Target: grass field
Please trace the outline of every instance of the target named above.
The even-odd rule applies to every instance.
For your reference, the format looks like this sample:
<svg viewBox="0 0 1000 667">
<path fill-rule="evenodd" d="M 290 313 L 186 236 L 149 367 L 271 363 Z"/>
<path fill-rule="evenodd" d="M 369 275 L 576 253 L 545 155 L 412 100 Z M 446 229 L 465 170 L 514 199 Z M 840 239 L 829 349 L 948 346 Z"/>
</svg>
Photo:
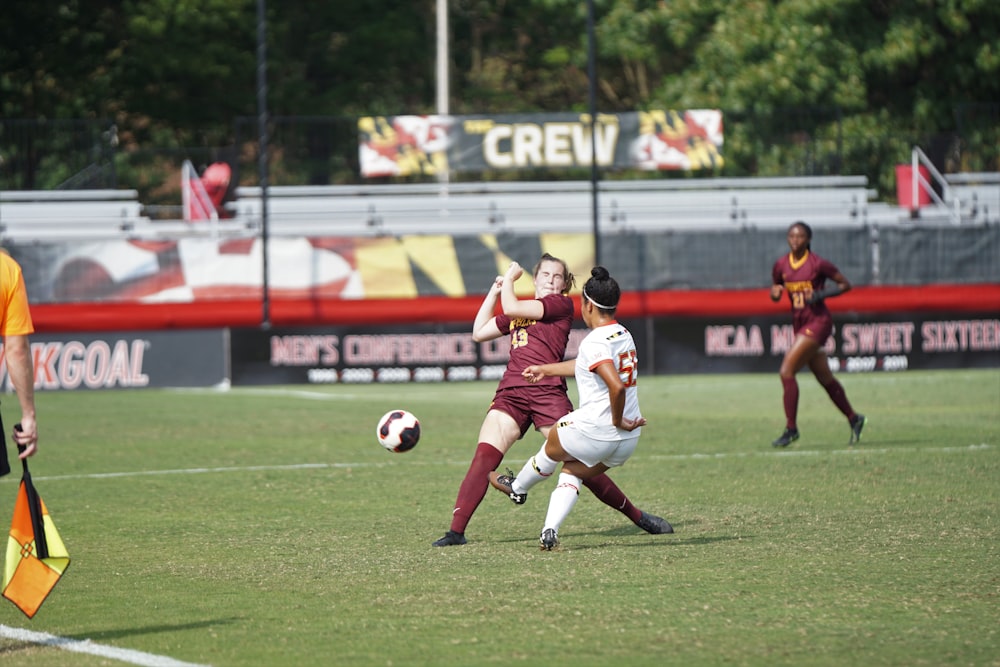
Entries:
<svg viewBox="0 0 1000 667">
<path fill-rule="evenodd" d="M 526 505 L 518 508 L 491 489 L 468 529 L 469 545 L 439 549 L 429 545 L 444 532 L 495 383 L 43 393 L 38 398 L 43 439 L 32 473 L 74 562 L 33 621 L 0 599 L 0 659 L 5 667 L 125 665 L 112 655 L 67 652 L 69 639 L 142 652 L 153 666 L 476 665 L 1000 665 L 1000 372 L 994 370 L 842 375 L 849 398 L 869 419 L 861 446 L 849 447 L 847 424 L 811 377 L 801 377 L 800 440 L 782 452 L 769 446 L 784 426 L 777 375 L 643 377 L 639 397 L 649 423 L 634 459 L 612 475 L 639 506 L 669 518 L 676 534 L 649 536 L 585 492 L 561 532 L 561 548 L 542 553 L 536 544 L 552 483 L 537 486 Z M 389 454 L 376 445 L 373 426 L 386 409 L 408 408 L 422 419 L 423 439 L 411 453 Z M 17 487 L 17 473 L 0 480 L 0 509 L 9 517 Z M 535 434 L 513 449 L 506 462 L 516 469 L 541 443 Z M 22 629 L 63 638 L 39 644 L 10 633 Z M 3 399 L 8 428 L 18 416 L 15 398 Z"/>
</svg>

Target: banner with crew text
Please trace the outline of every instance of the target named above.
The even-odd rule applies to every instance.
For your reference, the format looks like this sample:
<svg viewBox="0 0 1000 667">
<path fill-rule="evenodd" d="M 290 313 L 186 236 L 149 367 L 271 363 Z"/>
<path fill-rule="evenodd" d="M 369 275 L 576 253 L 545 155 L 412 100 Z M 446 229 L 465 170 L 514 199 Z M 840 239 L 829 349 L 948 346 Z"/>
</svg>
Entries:
<svg viewBox="0 0 1000 667">
<path fill-rule="evenodd" d="M 367 178 L 524 169 L 562 169 L 588 167 L 595 161 L 602 169 L 685 170 L 717 169 L 722 167 L 723 124 L 722 111 L 713 109 L 689 110 L 658 110 L 598 115 L 594 124 L 587 113 L 511 114 L 455 116 L 429 115 L 370 116 L 358 119 L 360 171 Z"/>
</svg>

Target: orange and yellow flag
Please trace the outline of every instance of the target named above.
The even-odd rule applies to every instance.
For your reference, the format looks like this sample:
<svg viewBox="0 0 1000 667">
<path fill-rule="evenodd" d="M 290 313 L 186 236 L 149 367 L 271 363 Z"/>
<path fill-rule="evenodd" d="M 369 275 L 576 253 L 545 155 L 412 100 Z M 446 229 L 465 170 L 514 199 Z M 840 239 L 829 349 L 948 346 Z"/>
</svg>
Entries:
<svg viewBox="0 0 1000 667">
<path fill-rule="evenodd" d="M 38 495 L 25 466 L 25 474 L 21 481 L 15 505 L 6 554 L 2 596 L 14 603 L 29 619 L 34 616 L 70 563 L 70 558 L 44 503 Z"/>
</svg>

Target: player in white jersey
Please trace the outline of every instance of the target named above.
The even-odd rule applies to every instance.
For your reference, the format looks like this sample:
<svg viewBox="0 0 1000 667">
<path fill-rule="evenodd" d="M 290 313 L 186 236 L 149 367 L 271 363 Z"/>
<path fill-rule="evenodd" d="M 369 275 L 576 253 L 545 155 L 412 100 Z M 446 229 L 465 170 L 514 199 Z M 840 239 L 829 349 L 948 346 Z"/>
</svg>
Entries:
<svg viewBox="0 0 1000 667">
<path fill-rule="evenodd" d="M 517 504 L 523 504 L 531 487 L 551 476 L 560 462 L 563 464 L 558 483 L 550 498 L 550 503 L 540 539 L 541 549 L 550 550 L 558 544 L 558 529 L 576 502 L 582 481 L 623 464 L 634 452 L 645 420 L 640 414 L 637 392 L 637 358 L 635 344 L 630 332 L 614 318 L 620 297 L 620 287 L 603 266 L 592 269 L 590 278 L 584 286 L 581 301 L 581 314 L 590 331 L 580 344 L 577 358 L 558 363 L 529 366 L 522 373 L 533 383 L 549 375 L 575 376 L 579 393 L 579 407 L 559 420 L 539 452 L 527 462 L 516 476 L 498 474 L 495 470 L 489 474 L 490 484 L 506 494 Z"/>
</svg>

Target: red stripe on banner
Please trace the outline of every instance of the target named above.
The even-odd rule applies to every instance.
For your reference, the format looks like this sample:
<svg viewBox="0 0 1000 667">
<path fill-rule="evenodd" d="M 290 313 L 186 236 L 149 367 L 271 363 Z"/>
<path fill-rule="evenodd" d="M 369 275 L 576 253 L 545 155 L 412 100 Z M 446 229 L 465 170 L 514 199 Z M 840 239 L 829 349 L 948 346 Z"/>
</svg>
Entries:
<svg viewBox="0 0 1000 667">
<path fill-rule="evenodd" d="M 911 286 L 856 287 L 846 294 L 826 300 L 832 312 L 882 313 L 901 312 L 981 312 L 993 310 L 1000 311 L 1000 284 L 978 284 L 974 285 L 935 285 Z M 665 316 L 748 316 L 769 315 L 790 311 L 786 295 L 776 303 L 770 301 L 769 288 L 755 290 L 683 291 L 663 291 L 626 294 L 619 308 L 620 317 Z"/>
<path fill-rule="evenodd" d="M 204 300 L 186 303 L 104 303 L 38 304 L 31 307 L 36 329 L 38 333 L 252 327 L 261 325 L 263 309 L 259 301 Z M 271 326 L 372 325 L 423 323 L 472 322 L 482 300 L 481 296 L 469 297 L 431 297 L 380 300 L 302 299 L 272 300 L 269 310 Z M 827 302 L 833 312 L 881 313 L 902 312 L 1000 312 L 1000 284 L 860 287 Z M 632 292 L 624 294 L 617 313 L 621 318 L 654 317 L 755 316 L 788 312 L 789 306 L 786 297 L 777 303 L 770 302 L 768 289 L 722 290 Z"/>
</svg>

